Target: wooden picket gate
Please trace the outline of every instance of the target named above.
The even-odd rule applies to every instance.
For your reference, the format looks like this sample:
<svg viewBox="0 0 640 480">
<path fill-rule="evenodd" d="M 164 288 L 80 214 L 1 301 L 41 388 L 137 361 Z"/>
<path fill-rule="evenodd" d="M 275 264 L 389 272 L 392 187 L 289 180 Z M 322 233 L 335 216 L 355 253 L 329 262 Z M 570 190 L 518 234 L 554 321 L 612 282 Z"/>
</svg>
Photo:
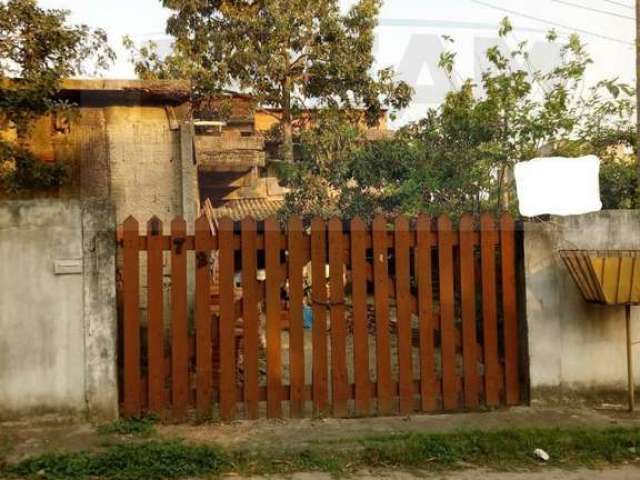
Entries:
<svg viewBox="0 0 640 480">
<path fill-rule="evenodd" d="M 179 421 L 192 414 L 229 420 L 240 417 L 257 418 L 263 411 L 269 417 L 327 414 L 337 416 L 407 414 L 420 411 L 450 411 L 518 404 L 521 397 L 516 277 L 516 250 L 514 220 L 505 213 L 497 223 L 487 213 L 479 219 L 464 215 L 455 229 L 449 217 L 396 218 L 391 229 L 387 220 L 378 216 L 369 229 L 362 220 L 314 219 L 307 230 L 299 218 L 291 218 L 285 230 L 274 217 L 259 223 L 248 217 L 239 224 L 222 218 L 215 236 L 205 216 L 197 219 L 194 235 L 188 235 L 184 219 L 173 220 L 170 235 L 163 234 L 162 223 L 155 217 L 148 222 L 145 236 L 140 234 L 138 221 L 130 216 L 119 229 L 122 264 L 121 275 L 121 391 L 123 415 L 135 416 L 148 412 Z M 195 263 L 195 312 L 192 324 L 188 322 L 187 282 L 188 262 Z M 141 308 L 140 260 L 146 255 L 146 316 Z M 163 277 L 169 268 L 171 282 L 168 312 L 163 311 Z M 305 305 L 310 305 L 314 317 L 308 334 L 302 321 Z M 211 309 L 211 280 L 218 285 L 219 309 Z M 212 251 L 218 261 L 212 278 Z M 257 275 L 264 268 L 264 281 Z M 283 337 L 289 345 L 283 351 Z"/>
</svg>

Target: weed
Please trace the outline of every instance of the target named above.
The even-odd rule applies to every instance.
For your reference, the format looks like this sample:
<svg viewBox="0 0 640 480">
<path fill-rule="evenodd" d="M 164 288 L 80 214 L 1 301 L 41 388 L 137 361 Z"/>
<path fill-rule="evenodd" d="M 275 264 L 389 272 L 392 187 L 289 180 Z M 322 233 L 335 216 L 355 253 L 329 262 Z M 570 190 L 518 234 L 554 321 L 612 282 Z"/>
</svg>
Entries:
<svg viewBox="0 0 640 480">
<path fill-rule="evenodd" d="M 462 463 L 488 467 L 496 469 L 511 468 L 524 468 L 539 465 L 539 461 L 532 454 L 536 448 L 542 448 L 551 455 L 550 465 L 561 466 L 595 466 L 600 464 L 615 463 L 636 459 L 636 449 L 640 443 L 640 429 L 518 429 L 495 431 L 470 431 L 436 434 L 419 433 L 373 437 L 361 440 L 362 449 L 361 460 L 364 464 L 383 466 L 390 465 L 401 465 L 429 469 L 451 468 Z"/>
<path fill-rule="evenodd" d="M 227 469 L 228 465 L 224 455 L 219 449 L 208 446 L 190 446 L 178 441 L 150 441 L 143 443 L 130 443 L 111 446 L 102 451 L 54 454 L 48 454 L 28 460 L 6 470 L 9 475 L 23 477 L 37 477 L 46 480 L 78 479 L 90 477 L 119 480 L 134 480 L 143 479 L 154 480 L 173 479 L 194 476 L 218 474 Z"/>
<path fill-rule="evenodd" d="M 299 471 L 326 472 L 337 477 L 361 468 L 390 468 L 407 470 L 436 471 L 453 470 L 473 466 L 500 470 L 509 469 L 530 469 L 548 465 L 561 468 L 596 467 L 637 461 L 640 443 L 640 428 L 629 429 L 617 428 L 583 428 L 579 429 L 508 429 L 496 431 L 466 431 L 446 433 L 418 433 L 392 434 L 334 441 L 318 441 L 301 448 L 278 449 L 270 448 L 223 450 L 215 447 L 191 445 L 174 440 L 166 441 L 130 439 L 104 443 L 98 451 L 61 454 L 49 454 L 29 459 L 17 465 L 0 470 L 0 476 L 37 477 L 44 480 L 73 479 L 92 477 L 109 480 L 131 480 L 141 478 L 153 480 L 209 476 L 232 472 L 251 475 L 288 474 Z M 543 448 L 551 455 L 550 461 L 543 464 L 532 454 L 535 448 Z"/>
<path fill-rule="evenodd" d="M 150 417 L 136 417 L 122 420 L 118 420 L 111 423 L 100 425 L 98 427 L 98 432 L 105 435 L 111 434 L 145 436 L 149 436 L 155 432 L 154 423 L 157 419 Z"/>
<path fill-rule="evenodd" d="M 0 470 L 5 464 L 7 458 L 14 448 L 14 442 L 10 435 L 6 433 L 0 433 Z"/>
</svg>

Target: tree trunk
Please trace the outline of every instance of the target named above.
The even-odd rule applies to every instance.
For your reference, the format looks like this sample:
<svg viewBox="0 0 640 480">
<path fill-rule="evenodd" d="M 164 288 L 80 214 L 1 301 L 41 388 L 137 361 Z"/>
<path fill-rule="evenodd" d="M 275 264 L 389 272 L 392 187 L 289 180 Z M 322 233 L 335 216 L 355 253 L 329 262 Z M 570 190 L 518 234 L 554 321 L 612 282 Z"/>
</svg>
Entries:
<svg viewBox="0 0 640 480">
<path fill-rule="evenodd" d="M 498 213 L 502 213 L 502 211 L 508 211 L 511 207 L 511 197 L 512 175 L 512 168 L 509 164 L 502 167 L 501 190 L 501 204 Z"/>
<path fill-rule="evenodd" d="M 291 88 L 289 79 L 282 82 L 282 118 L 281 122 L 282 142 L 281 153 L 282 151 L 282 157 L 285 162 L 293 163 L 294 159 L 293 144 L 292 122 L 291 113 Z"/>
<path fill-rule="evenodd" d="M 636 201 L 635 208 L 640 208 L 640 0 L 636 0 L 635 4 L 636 6 L 636 85 L 636 112 L 637 116 L 636 135 L 636 153 L 637 157 L 636 166 Z"/>
</svg>

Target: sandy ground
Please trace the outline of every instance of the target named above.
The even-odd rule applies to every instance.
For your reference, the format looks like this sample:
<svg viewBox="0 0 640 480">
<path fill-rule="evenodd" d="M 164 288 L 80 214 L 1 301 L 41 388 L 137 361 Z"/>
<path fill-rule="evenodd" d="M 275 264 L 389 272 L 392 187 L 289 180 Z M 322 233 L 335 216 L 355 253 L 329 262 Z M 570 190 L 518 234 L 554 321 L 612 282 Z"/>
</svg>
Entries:
<svg viewBox="0 0 640 480">
<path fill-rule="evenodd" d="M 352 439 L 371 435 L 408 432 L 444 432 L 469 429 L 489 430 L 523 427 L 640 426 L 640 413 L 628 414 L 621 405 L 619 408 L 583 408 L 517 407 L 493 411 L 449 414 L 415 415 L 408 417 L 371 417 L 364 419 L 303 419 L 239 421 L 224 424 L 220 423 L 165 425 L 157 425 L 157 435 L 164 438 L 181 438 L 194 443 L 216 444 L 229 447 L 304 448 L 313 442 Z M 59 417 L 42 417 L 35 420 L 0 423 L 0 452 L 4 451 L 7 459 L 12 462 L 33 455 L 54 449 L 77 450 L 99 446 L 104 439 L 91 424 L 74 422 L 70 419 Z"/>
<path fill-rule="evenodd" d="M 164 425 L 157 428 L 160 436 L 177 437 L 198 443 L 215 443 L 226 446 L 255 446 L 263 448 L 304 448 L 313 442 L 339 440 L 381 434 L 412 432 L 444 432 L 469 429 L 494 430 L 503 428 L 534 427 L 568 427 L 589 426 L 593 427 L 626 426 L 640 426 L 640 413 L 632 415 L 621 409 L 579 409 L 557 408 L 516 407 L 497 411 L 465 413 L 425 415 L 416 415 L 408 417 L 372 417 L 364 419 L 341 419 L 331 418 L 321 419 L 236 421 L 228 424 L 192 425 Z"/>
<path fill-rule="evenodd" d="M 582 408 L 578 409 L 538 407 L 519 407 L 488 412 L 483 412 L 358 419 L 319 419 L 238 421 L 226 424 L 214 423 L 198 425 L 158 425 L 156 436 L 163 438 L 182 438 L 186 441 L 201 444 L 216 444 L 229 447 L 259 447 L 263 449 L 304 448 L 314 442 L 355 439 L 371 435 L 407 432 L 442 432 L 473 429 L 488 430 L 523 427 L 605 427 L 618 426 L 623 427 L 640 426 L 640 414 L 629 414 L 620 408 Z M 13 463 L 30 456 L 54 450 L 80 450 L 98 447 L 105 441 L 92 424 L 82 424 L 58 417 L 44 417 L 34 421 L 0 423 L 0 461 Z M 570 480 L 589 479 L 640 479 L 640 469 L 629 466 L 603 471 L 563 471 L 547 470 L 529 473 L 496 473 L 473 470 L 449 474 L 413 474 L 377 471 L 373 473 L 362 472 L 355 477 L 365 479 L 381 478 L 400 479 L 425 478 L 441 478 L 458 480 L 511 480 L 566 479 Z M 330 479 L 326 474 L 295 474 L 292 479 Z M 275 479 L 286 477 L 269 477 Z"/>
<path fill-rule="evenodd" d="M 451 474 L 428 474 L 378 471 L 374 472 L 362 472 L 350 478 L 361 480 L 372 480 L 377 479 L 400 480 L 428 479 L 457 480 L 580 480 L 637 480 L 640 476 L 640 469 L 627 466 L 627 467 L 597 471 L 589 470 L 566 471 L 562 470 L 546 470 L 537 472 L 501 473 L 495 473 L 482 470 L 472 470 Z M 329 474 L 308 473 L 300 473 L 285 477 L 270 476 L 268 480 L 333 480 Z M 261 480 L 267 477 L 249 477 L 253 480 Z M 228 477 L 238 479 L 239 477 Z"/>
</svg>

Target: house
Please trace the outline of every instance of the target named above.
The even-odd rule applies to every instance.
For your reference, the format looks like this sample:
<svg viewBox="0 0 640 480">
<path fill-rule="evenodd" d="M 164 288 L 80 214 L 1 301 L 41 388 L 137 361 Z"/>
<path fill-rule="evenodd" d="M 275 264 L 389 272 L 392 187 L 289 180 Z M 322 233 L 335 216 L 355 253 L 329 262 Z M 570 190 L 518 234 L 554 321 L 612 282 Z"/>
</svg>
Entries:
<svg viewBox="0 0 640 480">
<path fill-rule="evenodd" d="M 131 214 L 143 222 L 156 214 L 166 225 L 176 216 L 183 216 L 191 226 L 204 201 L 210 199 L 217 216 L 228 215 L 235 219 L 250 215 L 260 220 L 278 211 L 285 193 L 267 167 L 265 133 L 278 124 L 278 109 L 254 108 L 251 97 L 231 92 L 197 107 L 190 103 L 190 84 L 185 81 L 108 80 L 64 80 L 58 96 L 78 106 L 71 114 L 53 114 L 42 117 L 33 124 L 28 141 L 29 148 L 44 162 L 61 162 L 69 166 L 70 179 L 58 194 L 62 196 L 109 199 L 115 204 L 118 223 Z M 377 130 L 386 132 L 386 123 L 383 118 Z"/>
</svg>

